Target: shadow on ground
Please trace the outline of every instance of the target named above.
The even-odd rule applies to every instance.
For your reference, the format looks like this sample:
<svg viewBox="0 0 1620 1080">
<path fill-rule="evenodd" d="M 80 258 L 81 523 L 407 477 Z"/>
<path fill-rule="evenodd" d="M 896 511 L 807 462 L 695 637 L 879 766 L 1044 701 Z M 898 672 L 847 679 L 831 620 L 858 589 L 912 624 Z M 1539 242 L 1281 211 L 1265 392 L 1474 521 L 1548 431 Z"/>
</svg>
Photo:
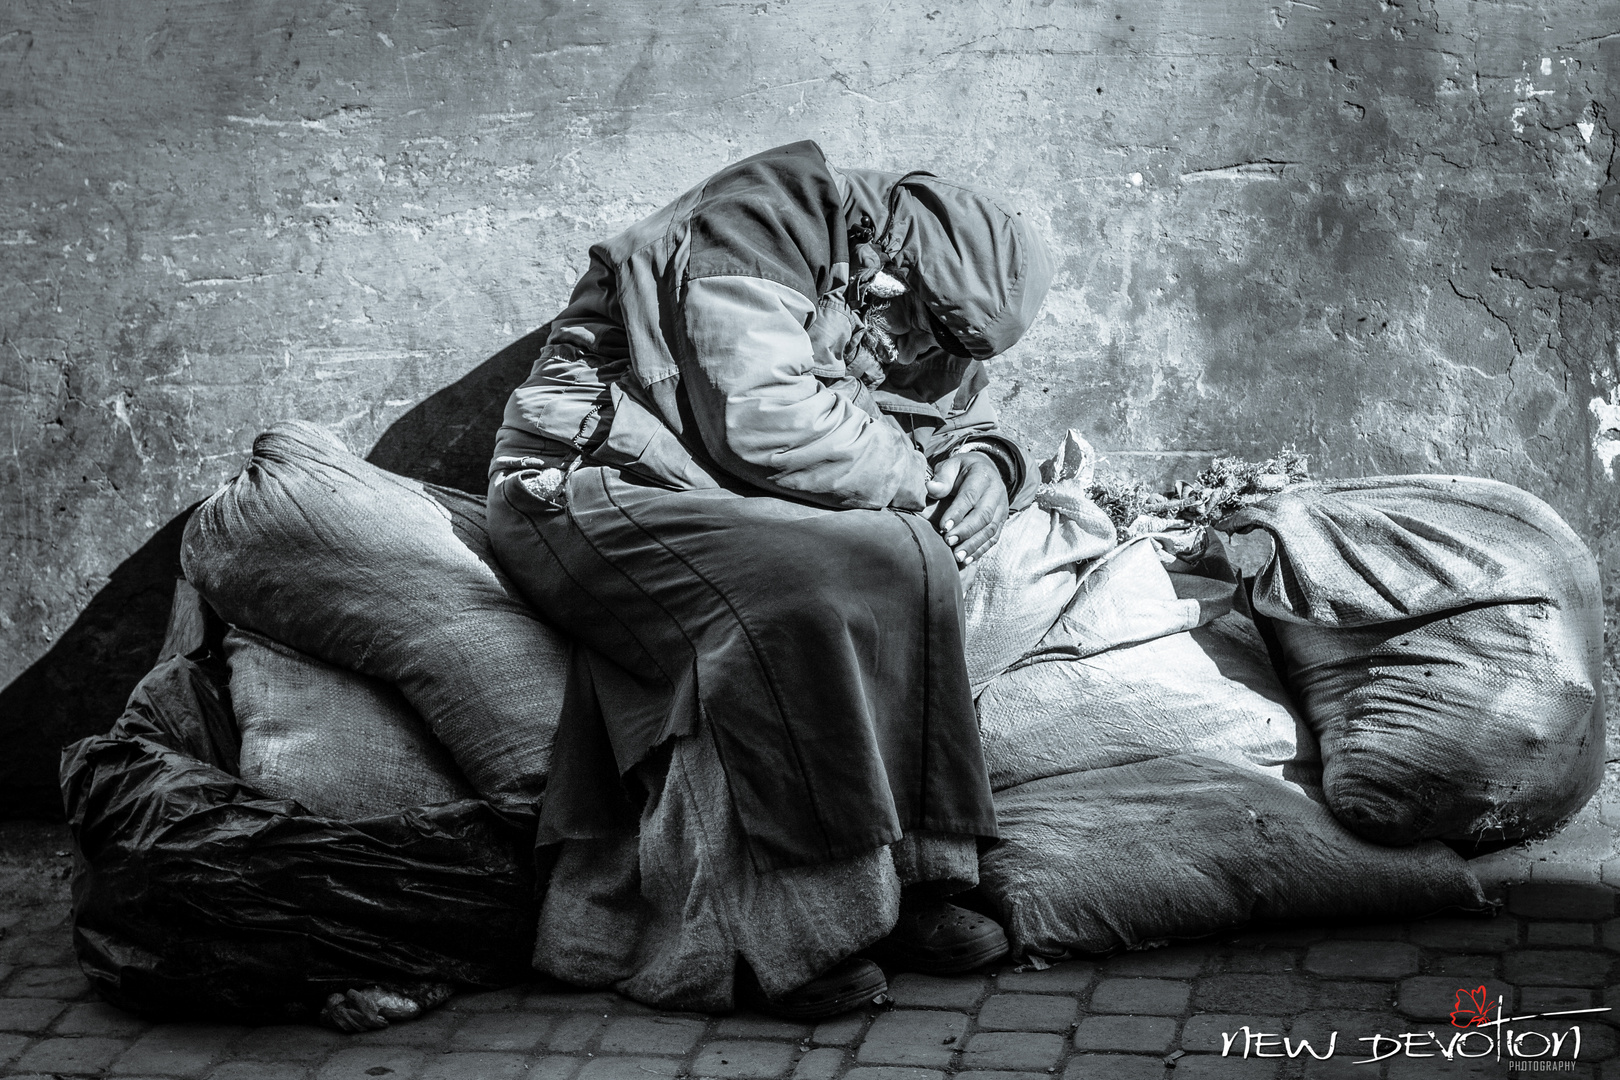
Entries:
<svg viewBox="0 0 1620 1080">
<path fill-rule="evenodd" d="M 0 692 L 0 776 L 0 818 L 62 818 L 57 776 L 61 748 L 77 739 L 106 732 L 122 711 L 132 689 L 156 661 L 169 616 L 175 579 L 180 576 L 179 554 L 182 534 L 195 504 L 159 528 L 150 539 L 113 571 L 109 580 L 46 654 Z M 544 326 L 507 346 L 452 384 L 436 392 L 400 417 L 380 437 L 367 460 L 392 472 L 478 494 L 485 491 L 487 464 L 509 392 L 526 377 L 549 331 Z"/>
</svg>

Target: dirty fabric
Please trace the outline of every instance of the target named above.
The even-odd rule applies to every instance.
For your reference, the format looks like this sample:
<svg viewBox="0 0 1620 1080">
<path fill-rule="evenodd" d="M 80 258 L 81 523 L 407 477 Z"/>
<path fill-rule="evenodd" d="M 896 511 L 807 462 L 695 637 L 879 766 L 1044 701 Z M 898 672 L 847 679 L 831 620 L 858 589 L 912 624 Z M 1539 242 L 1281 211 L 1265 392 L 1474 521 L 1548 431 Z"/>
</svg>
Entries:
<svg viewBox="0 0 1620 1080">
<path fill-rule="evenodd" d="M 793 989 L 886 934 L 896 919 L 901 888 L 915 881 L 950 882 L 960 890 L 977 882 L 977 847 L 970 839 L 908 834 L 897 844 L 817 865 L 759 871 L 752 863 L 713 732 L 701 729 L 671 742 L 668 752 L 635 769 L 636 780 L 648 793 L 636 835 L 562 843 L 543 905 L 535 947 L 535 969 L 577 985 L 615 989 L 651 1007 L 725 1012 L 733 1009 L 738 956 L 747 963 L 768 995 L 776 996 Z"/>
<path fill-rule="evenodd" d="M 380 680 L 325 663 L 252 632 L 233 628 L 223 639 L 230 672 L 230 698 L 241 737 L 239 776 L 270 797 L 294 799 L 313 813 L 336 818 L 354 818 L 476 797 L 448 754 L 396 688 Z"/>
<path fill-rule="evenodd" d="M 1341 821 L 1368 839 L 1397 845 L 1432 836 L 1462 841 L 1515 839 L 1553 827 L 1584 805 L 1600 783 L 1605 755 L 1602 680 L 1603 609 L 1597 564 L 1578 537 L 1546 503 L 1511 485 L 1472 477 L 1394 476 L 1300 485 L 1231 516 L 1221 528 L 1270 533 L 1276 550 L 1255 579 L 1252 604 L 1276 642 L 1286 678 L 1320 740 L 1327 802 Z"/>
<path fill-rule="evenodd" d="M 888 511 L 834 510 L 725 488 L 673 491 L 636 481 L 612 468 L 582 468 L 569 477 L 565 506 L 537 498 L 518 480 L 493 487 L 488 520 L 496 551 L 511 577 L 549 619 L 588 647 L 574 670 L 557 746 L 557 762 L 542 821 L 542 840 L 600 838 L 634 829 L 632 799 L 618 779 L 667 739 L 696 731 L 699 716 L 710 724 L 750 854 L 759 868 L 814 864 L 855 857 L 918 830 L 969 837 L 995 837 L 995 823 L 963 656 L 960 596 L 954 559 L 941 538 L 921 519 Z"/>
<path fill-rule="evenodd" d="M 185 529 L 181 562 L 188 579 L 227 622 L 250 629 L 319 659 L 386 681 L 422 716 L 479 795 L 513 813 L 535 814 L 549 768 L 568 644 L 540 620 L 496 567 L 485 536 L 481 499 L 388 473 L 351 454 L 333 435 L 311 424 L 284 421 L 256 437 L 248 466 L 198 508 Z"/>
</svg>

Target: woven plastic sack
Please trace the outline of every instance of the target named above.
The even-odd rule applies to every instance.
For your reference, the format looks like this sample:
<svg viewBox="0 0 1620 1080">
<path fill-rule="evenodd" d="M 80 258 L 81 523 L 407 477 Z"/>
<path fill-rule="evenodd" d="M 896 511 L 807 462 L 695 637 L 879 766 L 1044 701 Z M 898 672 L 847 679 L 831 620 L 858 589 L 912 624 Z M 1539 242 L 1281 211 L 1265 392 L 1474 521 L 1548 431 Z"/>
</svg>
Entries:
<svg viewBox="0 0 1620 1080">
<path fill-rule="evenodd" d="M 225 637 L 231 701 L 241 739 L 238 776 L 270 797 L 293 799 L 318 815 L 342 818 L 358 818 L 476 797 L 449 756 L 396 689 L 380 680 L 330 665 L 251 632 L 233 629 Z"/>
<path fill-rule="evenodd" d="M 1126 764 L 1175 753 L 1196 753 L 1262 768 L 1279 777 L 1293 777 L 1301 764 L 1313 764 L 1319 757 L 1313 735 L 1295 713 L 1251 622 L 1240 615 L 1229 615 L 1202 627 L 1081 658 L 1051 660 L 1021 667 L 995 680 L 979 699 L 981 734 L 992 787 L 998 791 L 1035 779 Z"/>
<path fill-rule="evenodd" d="M 531 810 L 542 796 L 565 681 L 567 642 L 537 619 L 497 567 L 484 530 L 482 499 L 392 475 L 355 457 L 324 429 L 287 421 L 258 436 L 248 467 L 196 509 L 184 533 L 181 562 L 188 579 L 227 622 L 253 630 L 334 665 L 358 671 L 395 685 L 453 757 L 479 795 L 509 810 Z"/>
<path fill-rule="evenodd" d="M 1255 920 L 1365 921 L 1411 919 L 1450 907 L 1483 908 L 1487 902 L 1463 858 L 1436 841 L 1392 849 L 1356 838 L 1333 818 L 1308 785 L 1285 782 L 1251 767 L 1197 755 L 1179 755 L 1027 782 L 995 795 L 1001 841 L 981 857 L 980 892 L 1004 923 L 1016 958 L 1056 960 L 1077 953 L 1107 952 L 1170 938 L 1197 937 Z"/>
<path fill-rule="evenodd" d="M 964 647 L 971 685 L 975 693 L 1035 648 L 1073 598 L 1086 564 L 1115 546 L 1115 530 L 1109 519 L 1084 494 L 1092 478 L 1092 448 L 1076 431 L 1068 431 L 1055 456 L 1043 465 L 1044 483 L 1038 488 L 1034 504 L 1011 516 L 998 541 L 978 563 L 964 588 Z"/>
<path fill-rule="evenodd" d="M 233 775 L 239 750 L 222 667 L 176 656 L 160 663 L 138 686 L 111 733 L 74 743 L 63 753 L 61 779 L 64 804 L 76 849 L 73 895 L 74 946 L 83 970 L 104 999 L 152 1019 L 213 1019 L 259 1023 L 313 1018 L 330 994 L 382 984 L 404 989 L 442 983 L 489 988 L 527 979 L 536 917 L 532 826 L 507 820 L 482 801 L 469 800 L 352 820 L 317 816 L 291 800 L 272 798 Z"/>
<path fill-rule="evenodd" d="M 1595 561 L 1577 536 L 1545 503 L 1516 488 L 1490 480 L 1439 476 L 1396 476 L 1298 486 L 1221 521 L 1221 530 L 1270 532 L 1276 551 L 1255 580 L 1252 605 L 1277 643 L 1286 679 L 1321 743 L 1327 803 L 1344 824 L 1369 839 L 1397 845 L 1432 836 L 1461 841 L 1505 841 L 1548 830 L 1578 810 L 1598 787 L 1604 758 L 1601 597 Z"/>
</svg>

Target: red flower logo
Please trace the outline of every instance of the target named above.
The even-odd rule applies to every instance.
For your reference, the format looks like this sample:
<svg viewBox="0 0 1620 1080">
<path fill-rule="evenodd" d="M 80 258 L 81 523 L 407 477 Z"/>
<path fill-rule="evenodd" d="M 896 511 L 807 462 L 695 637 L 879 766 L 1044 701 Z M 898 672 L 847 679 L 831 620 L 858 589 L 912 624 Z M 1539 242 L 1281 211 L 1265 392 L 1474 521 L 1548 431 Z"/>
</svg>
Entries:
<svg viewBox="0 0 1620 1080">
<path fill-rule="evenodd" d="M 1488 1020 L 1491 1004 L 1488 1000 L 1487 989 L 1483 985 L 1473 989 L 1457 989 L 1455 997 L 1455 1007 L 1450 1016 L 1452 1026 L 1460 1028 L 1483 1026 Z"/>
</svg>

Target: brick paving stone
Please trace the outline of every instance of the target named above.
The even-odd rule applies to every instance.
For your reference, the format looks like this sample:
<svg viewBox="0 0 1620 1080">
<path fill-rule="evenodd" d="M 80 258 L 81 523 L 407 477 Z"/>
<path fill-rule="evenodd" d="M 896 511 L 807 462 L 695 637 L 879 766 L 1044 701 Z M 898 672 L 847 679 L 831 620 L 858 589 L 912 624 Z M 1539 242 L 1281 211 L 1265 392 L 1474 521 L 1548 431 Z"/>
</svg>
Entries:
<svg viewBox="0 0 1620 1080">
<path fill-rule="evenodd" d="M 937 1070 L 915 1067 L 876 1066 L 878 1067 L 857 1067 L 852 1069 L 845 1075 L 844 1080 L 944 1080 L 944 1073 Z"/>
<path fill-rule="evenodd" d="M 1420 967 L 1420 955 L 1417 948 L 1408 944 L 1391 941 L 1332 941 L 1313 945 L 1307 950 L 1304 961 L 1305 969 L 1315 974 L 1331 978 L 1393 979 L 1417 973 Z"/>
<path fill-rule="evenodd" d="M 1508 910 L 1515 914 L 1537 919 L 1602 920 L 1612 917 L 1615 912 L 1615 890 L 1602 885 L 1521 883 L 1510 886 L 1508 892 Z"/>
<path fill-rule="evenodd" d="M 1066 1038 L 1055 1034 L 1017 1031 L 983 1031 L 971 1036 L 963 1049 L 962 1068 L 987 1070 L 1044 1069 L 1055 1066 L 1064 1053 Z"/>
<path fill-rule="evenodd" d="M 1589 946 L 1597 943 L 1597 927 L 1589 923 L 1563 922 L 1541 922 L 1530 924 L 1527 929 L 1527 944 L 1533 946 Z"/>
<path fill-rule="evenodd" d="M 1223 1046 L 1223 1034 L 1237 1036 L 1233 1046 L 1243 1046 L 1241 1028 L 1248 1027 L 1251 1032 L 1283 1033 L 1290 1029 L 1290 1022 L 1282 1017 L 1269 1016 L 1201 1013 L 1191 1017 L 1184 1023 L 1179 1042 L 1180 1048 L 1189 1053 L 1219 1053 Z"/>
<path fill-rule="evenodd" d="M 486 1012 L 510 1009 L 525 1004 L 528 997 L 529 987 L 517 986 L 488 991 L 456 994 L 442 1006 L 444 1010 L 452 1012 Z"/>
<path fill-rule="evenodd" d="M 1224 940 L 1225 944 L 1232 947 L 1247 949 L 1254 948 L 1296 948 L 1311 944 L 1328 936 L 1327 930 L 1317 927 L 1297 926 L 1291 927 L 1258 928 L 1240 932 Z"/>
<path fill-rule="evenodd" d="M 1563 1031 L 1565 1025 L 1580 1027 L 1582 1039 L 1581 1050 L 1581 1061 L 1603 1061 L 1613 1058 L 1620 1049 L 1620 1034 L 1611 1027 L 1595 1021 L 1595 1017 L 1571 1017 L 1543 1021 Z"/>
<path fill-rule="evenodd" d="M 1097 965 L 1083 961 L 1072 961 L 1055 965 L 1047 969 L 1010 972 L 1000 975 L 997 981 L 997 989 L 1004 992 L 1026 992 L 1079 994 L 1089 987 L 1095 977 Z"/>
<path fill-rule="evenodd" d="M 1319 1054 L 1325 1052 L 1337 1031 L 1336 1053 L 1342 1056 L 1363 1046 L 1356 1040 L 1377 1033 L 1390 1033 L 1404 1030 L 1413 1025 L 1411 1019 L 1388 1011 L 1366 1012 L 1349 1012 L 1322 1010 L 1298 1014 L 1291 1021 L 1288 1036 L 1297 1045 L 1302 1040 L 1309 1041 Z M 1370 1071 L 1364 1067 L 1362 1073 Z"/>
<path fill-rule="evenodd" d="M 1130 951 L 1108 958 L 1102 965 L 1102 974 L 1106 976 L 1132 976 L 1166 978 L 1188 978 L 1200 974 L 1212 952 L 1208 948 L 1195 946 L 1173 946 L 1164 948 Z"/>
<path fill-rule="evenodd" d="M 586 1062 L 577 1075 L 576 1080 L 674 1080 L 678 1076 L 685 1075 L 685 1068 L 674 1058 L 608 1056 L 595 1058 Z"/>
<path fill-rule="evenodd" d="M 18 1034 L 0 1034 L 0 1067 L 8 1064 L 21 1054 L 30 1041 L 29 1036 Z"/>
<path fill-rule="evenodd" d="M 113 1074 L 132 1075 L 154 1074 L 178 1076 L 201 1076 L 215 1062 L 227 1056 L 227 1049 L 245 1034 L 244 1028 L 198 1024 L 165 1024 L 153 1028 L 137 1039 L 112 1067 Z"/>
<path fill-rule="evenodd" d="M 539 1010 L 577 1014 L 594 1012 L 599 1015 L 610 1015 L 629 1011 L 624 1006 L 632 1003 L 616 994 L 605 992 L 595 992 L 561 991 L 554 988 L 542 987 L 529 990 L 521 999 L 523 1007 Z"/>
<path fill-rule="evenodd" d="M 1517 1010 L 1521 1013 L 1540 1013 L 1564 1010 L 1590 1008 L 1596 1005 L 1594 990 L 1564 987 L 1544 987 L 1526 986 L 1519 988 Z"/>
<path fill-rule="evenodd" d="M 610 1018 L 594 1013 L 566 1016 L 558 1020 L 545 1041 L 547 1049 L 562 1053 L 574 1053 L 584 1049 L 609 1024 Z"/>
<path fill-rule="evenodd" d="M 844 1050 L 833 1047 L 821 1047 L 810 1050 L 799 1059 L 792 1075 L 792 1080 L 831 1080 L 842 1066 L 845 1054 Z"/>
<path fill-rule="evenodd" d="M 6 996 L 18 997 L 55 998 L 70 1001 L 82 997 L 91 992 L 90 984 L 81 970 L 76 966 L 32 966 L 18 968 L 6 983 L 4 991 Z"/>
<path fill-rule="evenodd" d="M 231 1054 L 236 1057 L 270 1060 L 317 1061 L 336 1048 L 346 1044 L 346 1036 L 334 1031 L 310 1025 L 271 1025 L 252 1030 L 232 1047 Z"/>
<path fill-rule="evenodd" d="M 1413 924 L 1408 933 L 1409 940 L 1423 947 L 1475 951 L 1503 951 L 1519 943 L 1520 924 L 1516 919 L 1500 916 L 1495 918 L 1432 919 Z"/>
<path fill-rule="evenodd" d="M 1000 1071 L 970 1070 L 952 1074 L 954 1080 L 1052 1080 L 1052 1073 L 1044 1070 L 1040 1072 L 1017 1071 L 1013 1072 Z"/>
<path fill-rule="evenodd" d="M 1063 1080 L 1162 1080 L 1167 1074 L 1163 1061 L 1157 1057 L 1115 1054 L 1082 1054 L 1071 1058 L 1063 1074 Z"/>
<path fill-rule="evenodd" d="M 71 1006 L 56 1020 L 51 1029 L 54 1034 L 72 1035 L 135 1036 L 148 1029 L 151 1024 L 130 1013 L 103 1002 L 86 1002 Z"/>
<path fill-rule="evenodd" d="M 528 1074 L 523 1054 L 476 1051 L 434 1054 L 429 1054 L 417 1076 L 417 1080 L 519 1080 Z"/>
<path fill-rule="evenodd" d="M 1323 980 L 1317 983 L 1314 1003 L 1316 1007 L 1328 1009 L 1363 1010 L 1375 1010 L 1389 1008 L 1394 998 L 1395 984 L 1384 982 L 1335 981 Z"/>
<path fill-rule="evenodd" d="M 454 1050 L 485 1051 L 526 1052 L 538 1048 L 557 1021 L 551 1014 L 530 1012 L 526 1011 L 484 1013 L 472 1015 L 456 1030 L 449 1043 Z"/>
<path fill-rule="evenodd" d="M 1407 930 L 1403 924 L 1375 923 L 1353 923 L 1331 927 L 1330 937 L 1342 940 L 1404 940 Z"/>
<path fill-rule="evenodd" d="M 1301 1074 L 1304 1080 L 1368 1080 L 1379 1076 L 1378 1066 L 1366 1064 L 1358 1065 L 1354 1064 L 1355 1058 L 1341 1053 L 1323 1061 L 1313 1058 L 1305 1062 Z"/>
<path fill-rule="evenodd" d="M 811 1041 L 819 1045 L 834 1046 L 849 1046 L 859 1038 L 869 1018 L 867 1014 L 860 1012 L 852 1012 L 843 1016 L 824 1021 L 816 1026 L 812 1032 Z"/>
<path fill-rule="evenodd" d="M 1516 984 L 1529 984 L 1551 986 L 1602 986 L 1606 981 L 1615 959 L 1605 953 L 1589 950 L 1540 950 L 1522 949 L 1507 955 L 1504 959 L 1503 975 L 1507 980 Z"/>
<path fill-rule="evenodd" d="M 721 1018 L 713 1033 L 717 1038 L 771 1038 L 800 1040 L 809 1038 L 814 1026 L 804 1023 L 797 1023 L 749 1012 L 740 1012 L 729 1016 Z"/>
<path fill-rule="evenodd" d="M 692 1071 L 695 1077 L 715 1077 L 724 1080 L 770 1080 L 785 1076 L 793 1064 L 793 1046 L 787 1043 L 758 1040 L 718 1040 L 705 1045 L 697 1057 Z"/>
<path fill-rule="evenodd" d="M 1471 986 L 1451 976 L 1417 976 L 1403 981 L 1399 986 L 1397 997 L 1397 1010 L 1408 1018 L 1422 1020 L 1449 1020 L 1451 1012 L 1456 1008 L 1456 995 L 1459 990 L 1472 990 L 1478 985 L 1485 985 L 1487 1002 L 1495 1002 L 1500 994 L 1505 1000 L 1506 1007 L 1510 1009 L 1515 1005 L 1514 987 L 1500 980 L 1486 980 Z"/>
<path fill-rule="evenodd" d="M 546 1055 L 534 1061 L 527 1073 L 526 1080 L 570 1080 L 582 1064 L 580 1059 L 561 1055 Z"/>
<path fill-rule="evenodd" d="M 305 1064 L 250 1060 L 246 1061 L 227 1061 L 215 1067 L 207 1076 L 207 1080 L 303 1080 L 309 1070 Z"/>
<path fill-rule="evenodd" d="M 1201 978 L 1195 982 L 1194 999 L 1199 1011 L 1269 1013 L 1286 1013 L 1310 1006 L 1316 997 L 1314 983 L 1298 974 L 1273 975 L 1214 975 Z"/>
<path fill-rule="evenodd" d="M 77 1074 L 86 1073 L 100 1073 L 126 1050 L 128 1044 L 125 1040 L 102 1037 L 52 1037 L 37 1043 L 20 1056 L 15 1065 L 18 1071 L 28 1072 Z"/>
<path fill-rule="evenodd" d="M 337 1051 L 316 1071 L 314 1080 L 409 1080 L 413 1080 L 425 1056 L 423 1052 L 414 1048 L 399 1046 L 366 1046 L 346 1048 Z"/>
<path fill-rule="evenodd" d="M 25 1032 L 43 1031 L 54 1019 L 66 1009 L 67 1003 L 52 999 L 0 998 L 0 1031 Z"/>
<path fill-rule="evenodd" d="M 1231 1078 L 1256 1078 L 1260 1080 L 1276 1076 L 1281 1066 L 1281 1062 L 1254 1058 L 1244 1059 L 1239 1057 L 1198 1054 L 1179 1059 L 1173 1072 L 1174 1080 L 1227 1080 Z"/>
<path fill-rule="evenodd" d="M 633 1054 L 683 1055 L 691 1051 L 703 1034 L 705 1021 L 683 1017 L 648 1016 L 617 1017 L 611 1020 L 599 1043 L 599 1053 Z"/>
<path fill-rule="evenodd" d="M 1453 976 L 1465 979 L 1471 978 L 1484 980 L 1497 977 L 1500 965 L 1498 956 L 1486 954 L 1445 955 L 1437 958 L 1428 965 L 1427 974 L 1434 975 Z"/>
<path fill-rule="evenodd" d="M 857 1049 L 856 1060 L 862 1064 L 886 1064 L 941 1068 L 947 1067 L 964 1033 L 969 1018 L 965 1014 L 956 1012 L 913 1010 L 898 1010 L 878 1016 Z"/>
<path fill-rule="evenodd" d="M 1077 1018 L 1077 1004 L 1071 997 L 1055 995 L 1018 994 L 996 994 L 987 999 L 979 1011 L 978 1024 L 981 1029 L 994 1030 L 1066 1032 Z"/>
<path fill-rule="evenodd" d="M 1087 1017 L 1081 1020 L 1073 1036 L 1073 1044 L 1077 1050 L 1119 1051 L 1126 1053 L 1168 1053 L 1175 1037 L 1177 1022 L 1172 1018 L 1105 1015 Z"/>
<path fill-rule="evenodd" d="M 434 1046 L 448 1039 L 455 1028 L 460 1025 L 467 1014 L 444 1011 L 440 1009 L 408 1021 L 393 1023 L 382 1029 L 349 1035 L 346 1040 L 349 1044 L 384 1046 Z"/>
<path fill-rule="evenodd" d="M 989 979 L 980 977 L 938 977 L 912 973 L 900 973 L 889 982 L 889 995 L 897 1005 L 903 1008 L 922 1007 L 969 1009 L 979 1001 L 991 984 Z"/>
<path fill-rule="evenodd" d="M 1300 966 L 1300 954 L 1297 950 L 1264 949 L 1260 950 L 1244 950 L 1217 957 L 1212 965 L 1217 972 L 1232 973 L 1282 973 L 1297 970 Z"/>
<path fill-rule="evenodd" d="M 1186 982 L 1167 979 L 1141 978 L 1108 978 L 1100 982 L 1092 994 L 1090 1007 L 1093 1012 L 1178 1016 L 1185 1012 L 1191 993 L 1191 986 Z"/>
</svg>

